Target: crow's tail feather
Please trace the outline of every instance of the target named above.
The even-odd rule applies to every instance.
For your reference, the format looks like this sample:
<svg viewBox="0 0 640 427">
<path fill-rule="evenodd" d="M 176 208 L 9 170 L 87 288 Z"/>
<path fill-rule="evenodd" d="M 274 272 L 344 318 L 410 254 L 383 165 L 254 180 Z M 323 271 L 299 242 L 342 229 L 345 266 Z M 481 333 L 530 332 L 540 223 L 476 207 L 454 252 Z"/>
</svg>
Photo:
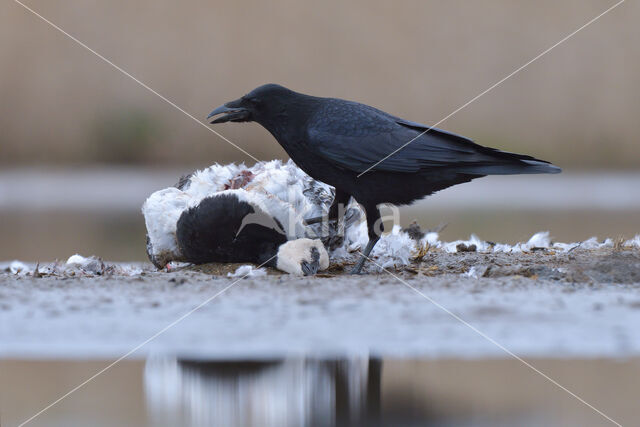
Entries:
<svg viewBox="0 0 640 427">
<path fill-rule="evenodd" d="M 504 151 L 493 148 L 480 146 L 474 143 L 475 152 L 480 155 L 471 161 L 460 162 L 455 169 L 456 172 L 481 175 L 498 175 L 521 174 L 552 174 L 559 173 L 563 170 L 549 162 L 535 158 L 531 156 Z"/>
<path fill-rule="evenodd" d="M 516 162 L 502 162 L 467 165 L 463 165 L 459 167 L 455 168 L 456 172 L 475 175 L 498 175 L 521 174 L 544 174 L 548 173 L 553 174 L 562 172 L 561 168 L 544 161 L 536 160 L 521 160 Z"/>
</svg>

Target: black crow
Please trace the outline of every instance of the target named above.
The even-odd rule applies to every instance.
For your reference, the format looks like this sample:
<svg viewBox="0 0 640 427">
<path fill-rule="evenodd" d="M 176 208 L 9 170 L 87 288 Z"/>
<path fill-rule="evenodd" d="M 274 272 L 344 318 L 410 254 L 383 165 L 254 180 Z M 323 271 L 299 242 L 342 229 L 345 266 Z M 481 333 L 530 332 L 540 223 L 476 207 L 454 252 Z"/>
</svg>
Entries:
<svg viewBox="0 0 640 427">
<path fill-rule="evenodd" d="M 367 105 L 341 99 L 316 97 L 298 93 L 276 84 L 268 84 L 259 87 L 239 99 L 227 103 L 213 110 L 208 118 L 223 114 L 210 123 L 237 122 L 257 122 L 269 131 L 297 165 L 312 177 L 335 187 L 336 195 L 330 211 L 330 218 L 336 218 L 340 204 L 346 205 L 351 196 L 365 209 L 368 228 L 369 242 L 352 273 L 359 273 L 366 259 L 379 238 L 382 227 L 378 205 L 385 203 L 400 205 L 407 204 L 448 187 L 488 175 L 503 174 L 559 173 L 561 169 L 545 161 L 528 156 L 506 152 L 476 144 L 468 138 L 397 117 Z"/>
</svg>

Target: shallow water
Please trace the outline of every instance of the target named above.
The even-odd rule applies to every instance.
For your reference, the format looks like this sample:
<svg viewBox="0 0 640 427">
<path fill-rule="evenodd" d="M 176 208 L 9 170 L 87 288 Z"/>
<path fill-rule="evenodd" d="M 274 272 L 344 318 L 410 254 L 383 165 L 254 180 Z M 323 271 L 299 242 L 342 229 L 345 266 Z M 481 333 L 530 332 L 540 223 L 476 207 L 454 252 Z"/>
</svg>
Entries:
<svg viewBox="0 0 640 427">
<path fill-rule="evenodd" d="M 607 420 L 517 361 L 508 359 L 462 360 L 377 359 L 364 356 L 338 359 L 301 358 L 250 360 L 190 360 L 158 357 L 140 361 L 123 361 L 33 420 L 29 426 L 119 425 L 140 426 L 199 426 L 203 425 L 238 426 L 291 426 L 374 425 L 417 426 L 608 425 Z M 640 360 L 567 359 L 527 359 L 531 364 L 566 386 L 603 412 L 623 425 L 634 425 L 638 417 L 637 397 L 640 392 Z M 0 365 L 0 412 L 4 426 L 17 425 L 108 364 L 110 360 L 1 360 Z"/>
</svg>

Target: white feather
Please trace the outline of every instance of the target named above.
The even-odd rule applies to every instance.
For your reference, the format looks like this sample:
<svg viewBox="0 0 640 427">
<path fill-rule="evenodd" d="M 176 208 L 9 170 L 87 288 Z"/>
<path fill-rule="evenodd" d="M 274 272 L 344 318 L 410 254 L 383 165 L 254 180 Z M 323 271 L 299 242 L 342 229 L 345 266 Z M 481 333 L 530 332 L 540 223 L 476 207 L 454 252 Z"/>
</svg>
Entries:
<svg viewBox="0 0 640 427">
<path fill-rule="evenodd" d="M 624 246 L 627 246 L 636 248 L 640 248 L 640 234 L 638 234 L 632 239 L 630 239 L 624 242 Z"/>
<path fill-rule="evenodd" d="M 9 271 L 13 274 L 15 274 L 26 273 L 30 271 L 29 267 L 24 263 L 20 261 L 16 260 L 12 261 L 9 267 Z"/>
<path fill-rule="evenodd" d="M 372 251 L 372 256 L 376 258 L 376 263 L 381 268 L 386 268 L 398 265 L 409 265 L 410 259 L 414 257 L 417 251 L 416 242 L 406 232 L 402 232 L 400 225 L 394 225 L 391 232 L 382 236 Z"/>
<path fill-rule="evenodd" d="M 190 196 L 184 192 L 174 187 L 164 189 L 154 192 L 143 204 L 142 211 L 145 221 L 149 243 L 148 247 L 152 256 L 159 260 L 159 264 L 163 265 L 171 261 L 179 261 L 183 259 L 178 248 L 176 238 L 176 228 L 177 222 L 182 212 L 189 206 L 190 200 Z"/>
<path fill-rule="evenodd" d="M 268 275 L 264 268 L 256 268 L 251 265 L 242 265 L 236 269 L 234 273 L 227 273 L 227 277 L 238 277 L 242 278 L 251 277 L 260 277 Z"/>
</svg>

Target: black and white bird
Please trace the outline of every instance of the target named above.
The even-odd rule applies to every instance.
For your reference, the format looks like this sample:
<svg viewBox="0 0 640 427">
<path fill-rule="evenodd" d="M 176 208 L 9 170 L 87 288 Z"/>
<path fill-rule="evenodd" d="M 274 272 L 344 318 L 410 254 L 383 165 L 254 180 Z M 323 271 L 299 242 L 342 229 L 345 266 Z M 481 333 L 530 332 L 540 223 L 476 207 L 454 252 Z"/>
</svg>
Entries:
<svg viewBox="0 0 640 427">
<path fill-rule="evenodd" d="M 291 162 L 272 161 L 247 167 L 242 164 L 215 165 L 182 178 L 176 186 L 154 192 L 145 202 L 142 208 L 147 230 L 147 251 L 149 258 L 158 269 L 173 261 L 189 262 L 199 264 L 209 262 L 249 262 L 273 267 L 293 275 L 311 275 L 328 268 L 330 259 L 323 243 L 318 237 L 317 227 L 306 225 L 304 218 L 321 216 L 326 213 L 334 197 L 334 188 L 312 179 Z"/>
<path fill-rule="evenodd" d="M 338 212 L 338 204 L 345 204 L 352 197 L 361 204 L 366 213 L 369 241 L 353 271 L 359 274 L 365 261 L 380 238 L 380 230 L 376 229 L 381 217 L 377 206 L 384 203 L 399 205 L 408 204 L 442 189 L 488 175 L 554 173 L 560 172 L 560 168 L 530 156 L 506 152 L 476 144 L 468 138 L 397 117 L 367 105 L 341 99 L 316 97 L 295 92 L 279 85 L 269 84 L 257 88 L 238 99 L 227 103 L 213 110 L 208 118 L 217 117 L 210 123 L 237 122 L 256 122 L 268 130 L 296 164 L 313 178 L 336 187 L 335 202 L 328 215 L 333 218 Z"/>
</svg>

